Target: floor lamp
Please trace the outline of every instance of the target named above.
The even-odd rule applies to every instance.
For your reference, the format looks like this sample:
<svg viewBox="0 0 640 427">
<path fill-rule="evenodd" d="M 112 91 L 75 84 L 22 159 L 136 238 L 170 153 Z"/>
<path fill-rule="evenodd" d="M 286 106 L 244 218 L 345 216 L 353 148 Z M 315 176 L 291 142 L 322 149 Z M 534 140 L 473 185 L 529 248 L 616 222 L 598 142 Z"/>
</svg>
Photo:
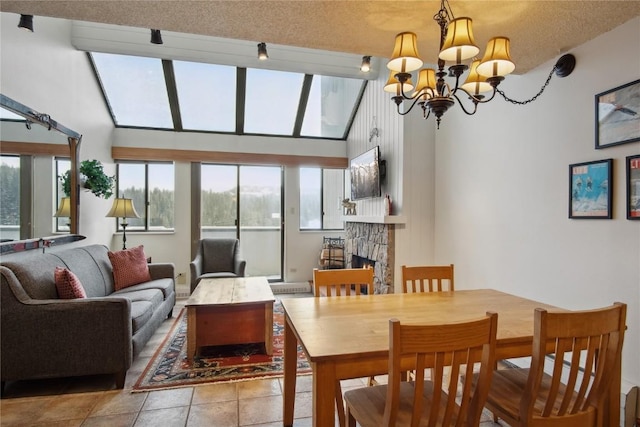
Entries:
<svg viewBox="0 0 640 427">
<path fill-rule="evenodd" d="M 60 201 L 59 206 L 57 211 L 54 215 L 54 217 L 70 217 L 71 215 L 71 206 L 70 197 L 63 197 Z M 65 225 L 70 226 L 69 222 Z"/>
<path fill-rule="evenodd" d="M 132 199 L 122 198 L 115 198 L 110 211 L 105 215 L 108 217 L 122 218 L 121 225 L 123 229 L 123 250 L 127 249 L 126 248 L 126 236 L 127 218 L 140 218 L 139 214 L 137 213 L 133 204 Z"/>
</svg>

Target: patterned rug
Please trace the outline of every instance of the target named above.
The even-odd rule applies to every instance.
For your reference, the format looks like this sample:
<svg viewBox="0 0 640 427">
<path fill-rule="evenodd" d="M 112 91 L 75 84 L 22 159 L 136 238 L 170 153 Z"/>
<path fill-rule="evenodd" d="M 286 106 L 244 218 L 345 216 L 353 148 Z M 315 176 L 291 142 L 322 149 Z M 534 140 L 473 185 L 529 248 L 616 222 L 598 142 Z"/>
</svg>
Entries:
<svg viewBox="0 0 640 427">
<path fill-rule="evenodd" d="M 134 392 L 193 386 L 205 383 L 248 380 L 263 377 L 279 377 L 283 376 L 284 314 L 280 301 L 275 301 L 274 306 L 273 356 L 265 355 L 264 344 L 249 344 L 207 347 L 201 349 L 200 356 L 196 356 L 193 362 L 188 361 L 186 355 L 186 342 L 187 332 L 186 309 L 182 309 L 170 331 L 133 387 Z M 309 363 L 298 345 L 297 375 L 311 373 Z"/>
</svg>

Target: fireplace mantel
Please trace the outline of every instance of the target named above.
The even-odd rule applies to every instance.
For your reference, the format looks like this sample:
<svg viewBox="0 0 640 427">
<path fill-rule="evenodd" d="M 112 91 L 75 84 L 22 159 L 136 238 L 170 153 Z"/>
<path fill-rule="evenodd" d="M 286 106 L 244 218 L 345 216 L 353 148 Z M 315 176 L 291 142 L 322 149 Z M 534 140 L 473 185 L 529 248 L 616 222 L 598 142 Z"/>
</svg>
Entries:
<svg viewBox="0 0 640 427">
<path fill-rule="evenodd" d="M 342 220 L 346 222 L 368 223 L 379 224 L 405 224 L 406 220 L 404 216 L 400 215 L 373 216 L 352 215 L 346 215 L 342 216 Z"/>
</svg>

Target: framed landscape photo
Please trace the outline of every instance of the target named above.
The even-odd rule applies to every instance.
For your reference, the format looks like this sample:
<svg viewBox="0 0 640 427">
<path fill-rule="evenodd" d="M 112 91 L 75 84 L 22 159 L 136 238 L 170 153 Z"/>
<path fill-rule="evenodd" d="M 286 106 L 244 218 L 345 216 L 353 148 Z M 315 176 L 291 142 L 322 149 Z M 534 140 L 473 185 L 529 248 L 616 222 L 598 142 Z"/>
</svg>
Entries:
<svg viewBox="0 0 640 427">
<path fill-rule="evenodd" d="M 569 166 L 569 218 L 606 219 L 612 219 L 612 179 L 613 159 L 602 160 L 573 164 Z"/>
<path fill-rule="evenodd" d="M 627 198 L 627 219 L 634 220 L 640 220 L 640 154 L 626 157 L 626 176 Z"/>
<path fill-rule="evenodd" d="M 595 95 L 595 111 L 596 115 L 595 126 L 595 148 L 598 149 L 638 141 L 640 141 L 640 79 L 615 88 Z"/>
</svg>

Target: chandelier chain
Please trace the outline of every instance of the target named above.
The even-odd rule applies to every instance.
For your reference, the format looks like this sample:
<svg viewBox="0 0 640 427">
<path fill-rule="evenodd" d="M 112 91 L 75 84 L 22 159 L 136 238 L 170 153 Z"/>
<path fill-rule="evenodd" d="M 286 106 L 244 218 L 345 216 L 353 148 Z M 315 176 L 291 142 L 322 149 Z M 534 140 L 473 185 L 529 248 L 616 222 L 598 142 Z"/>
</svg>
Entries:
<svg viewBox="0 0 640 427">
<path fill-rule="evenodd" d="M 529 99 L 524 101 L 519 101 L 511 98 L 506 95 L 503 90 L 496 88 L 497 93 L 498 93 L 507 101 L 513 104 L 520 105 L 525 105 L 534 101 L 541 95 L 549 84 L 553 75 L 556 70 L 557 66 L 554 66 L 544 84 L 536 95 Z"/>
</svg>

